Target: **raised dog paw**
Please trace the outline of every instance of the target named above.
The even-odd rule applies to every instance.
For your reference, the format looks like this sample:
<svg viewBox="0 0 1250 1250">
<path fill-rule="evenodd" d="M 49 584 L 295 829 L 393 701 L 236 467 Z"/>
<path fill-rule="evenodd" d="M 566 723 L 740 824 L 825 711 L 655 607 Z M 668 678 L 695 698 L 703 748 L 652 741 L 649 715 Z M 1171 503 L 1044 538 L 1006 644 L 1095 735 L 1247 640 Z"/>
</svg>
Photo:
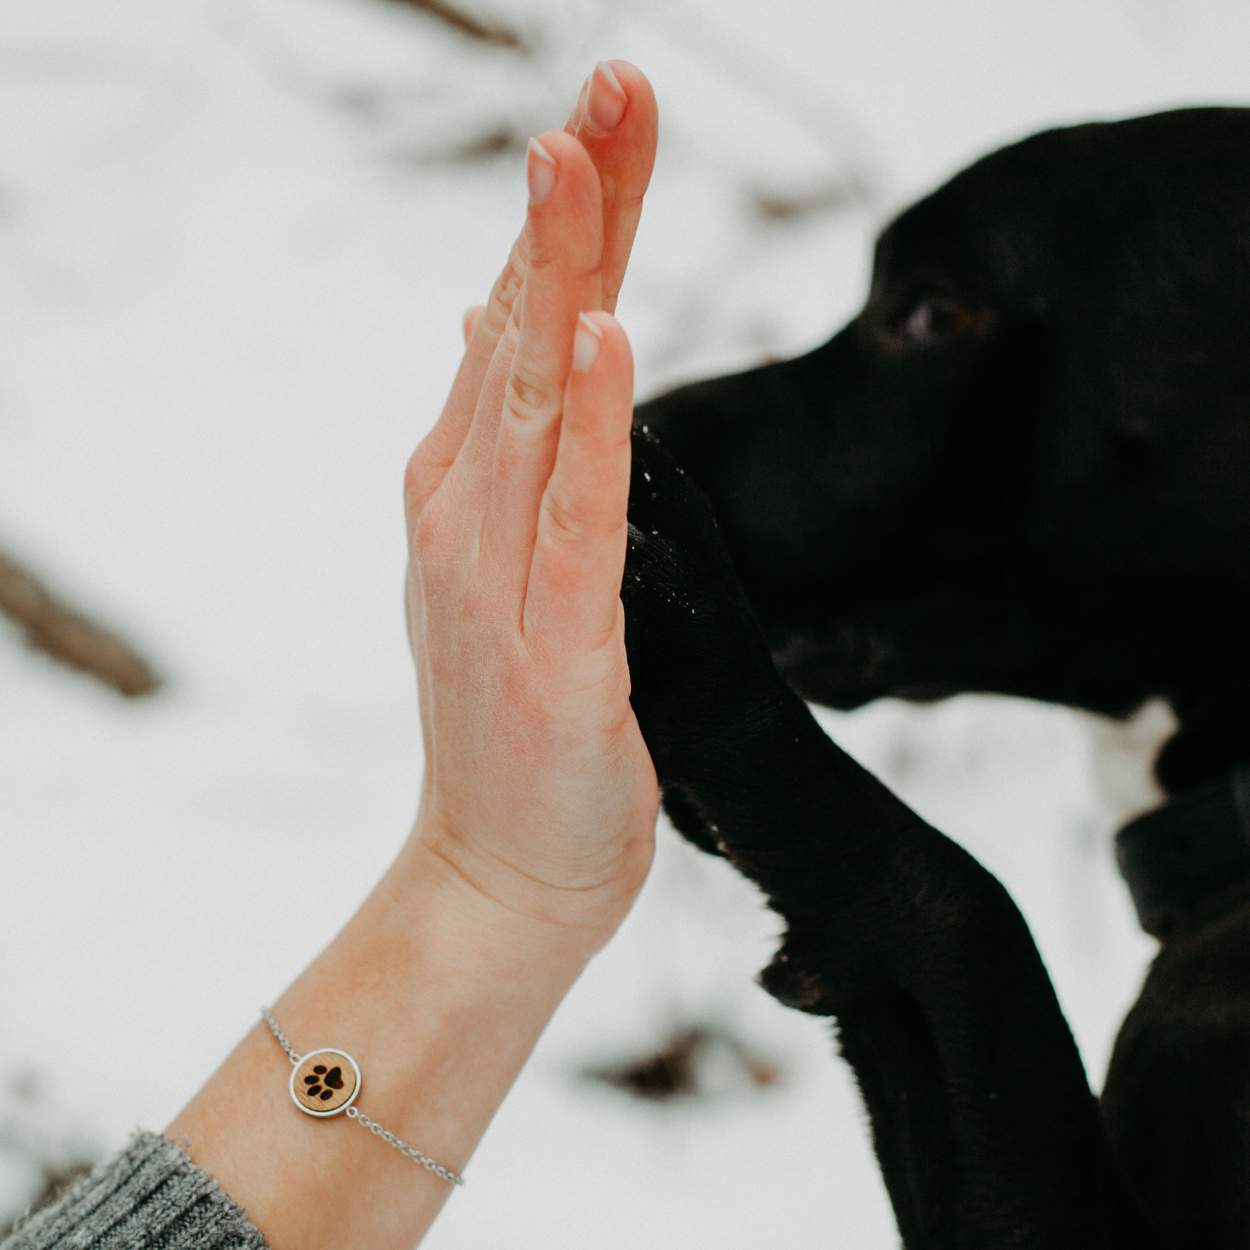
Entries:
<svg viewBox="0 0 1250 1250">
<path fill-rule="evenodd" d="M 757 976 L 756 981 L 770 996 L 785 1006 L 814 1015 L 836 1015 L 836 1005 L 832 1002 L 827 989 L 828 977 L 805 967 L 803 963 L 793 958 L 784 944 L 770 962 Z"/>
<path fill-rule="evenodd" d="M 764 637 L 735 573 L 710 505 L 688 476 L 653 438 L 635 431 L 629 512 L 629 547 L 622 589 L 634 708 L 663 786 L 681 786 L 704 774 L 710 760 L 729 760 L 749 742 L 751 725 L 783 696 L 784 686 L 771 661 Z"/>
</svg>

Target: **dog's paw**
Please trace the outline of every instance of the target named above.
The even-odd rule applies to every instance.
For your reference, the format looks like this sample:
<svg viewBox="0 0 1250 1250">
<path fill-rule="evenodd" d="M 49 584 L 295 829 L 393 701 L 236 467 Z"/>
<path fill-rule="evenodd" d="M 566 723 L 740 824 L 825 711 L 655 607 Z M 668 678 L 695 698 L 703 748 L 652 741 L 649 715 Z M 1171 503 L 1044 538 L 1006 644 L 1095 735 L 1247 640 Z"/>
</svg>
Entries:
<svg viewBox="0 0 1250 1250">
<path fill-rule="evenodd" d="M 824 1015 L 834 1015 L 833 1005 L 828 1002 L 821 977 L 791 961 L 791 957 L 783 947 L 757 976 L 756 981 L 769 995 L 783 1005 L 809 1014 Z"/>
<path fill-rule="evenodd" d="M 659 444 L 644 434 L 634 433 L 628 554 L 622 589 L 634 709 L 663 784 L 685 782 L 697 771 L 699 754 L 733 757 L 735 736 L 754 711 L 776 698 L 781 685 L 761 630 L 734 571 L 709 503 L 695 485 Z"/>
<path fill-rule="evenodd" d="M 859 995 L 864 971 L 837 950 L 830 950 L 828 941 L 811 937 L 819 930 L 807 923 L 809 934 L 805 936 L 801 922 L 789 922 L 785 936 L 770 962 L 756 977 L 756 981 L 770 996 L 783 1005 L 808 1014 L 825 1017 L 840 1016 Z M 829 917 L 820 922 L 829 928 Z"/>
</svg>

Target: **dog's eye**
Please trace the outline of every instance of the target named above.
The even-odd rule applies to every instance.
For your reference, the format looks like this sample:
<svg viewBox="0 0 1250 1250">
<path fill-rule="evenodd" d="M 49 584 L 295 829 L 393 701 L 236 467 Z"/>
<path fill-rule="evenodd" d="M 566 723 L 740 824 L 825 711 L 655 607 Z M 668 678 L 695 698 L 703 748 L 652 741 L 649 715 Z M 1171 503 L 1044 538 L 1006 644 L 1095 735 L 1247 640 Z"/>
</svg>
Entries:
<svg viewBox="0 0 1250 1250">
<path fill-rule="evenodd" d="M 942 342 L 972 327 L 977 321 L 976 311 L 948 296 L 935 294 L 924 297 L 915 304 L 902 323 L 902 333 L 912 342 L 921 345 L 930 345 Z"/>
</svg>

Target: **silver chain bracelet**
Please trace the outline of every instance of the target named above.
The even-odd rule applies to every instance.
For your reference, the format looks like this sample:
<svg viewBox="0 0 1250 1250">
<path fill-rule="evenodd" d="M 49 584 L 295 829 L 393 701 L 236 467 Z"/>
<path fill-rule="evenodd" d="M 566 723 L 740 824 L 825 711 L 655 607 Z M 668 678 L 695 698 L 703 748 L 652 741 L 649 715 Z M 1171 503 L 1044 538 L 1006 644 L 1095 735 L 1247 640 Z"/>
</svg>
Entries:
<svg viewBox="0 0 1250 1250">
<path fill-rule="evenodd" d="M 356 1060 L 345 1051 L 332 1047 L 320 1047 L 302 1055 L 296 1052 L 268 1007 L 261 1007 L 260 1012 L 269 1030 L 292 1064 L 289 1092 L 294 1103 L 305 1114 L 319 1118 L 345 1114 L 411 1160 L 452 1185 L 462 1186 L 465 1182 L 463 1177 L 438 1163 L 367 1116 L 354 1105 L 364 1080 Z"/>
</svg>

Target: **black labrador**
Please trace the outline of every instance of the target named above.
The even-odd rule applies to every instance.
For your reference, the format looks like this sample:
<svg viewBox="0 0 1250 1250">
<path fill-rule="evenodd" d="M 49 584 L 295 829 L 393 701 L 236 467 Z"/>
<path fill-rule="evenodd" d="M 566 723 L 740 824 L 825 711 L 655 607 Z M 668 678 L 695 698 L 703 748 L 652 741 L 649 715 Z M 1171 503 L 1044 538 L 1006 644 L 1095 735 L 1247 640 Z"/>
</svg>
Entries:
<svg viewBox="0 0 1250 1250">
<path fill-rule="evenodd" d="M 626 603 L 634 703 L 661 777 L 666 811 L 688 839 L 732 862 L 763 889 L 788 931 L 761 983 L 783 1003 L 836 1019 L 840 1045 L 860 1084 L 903 1242 L 913 1248 L 1250 1247 L 1250 562 L 1250 110 L 1210 107 L 1045 132 L 981 160 L 899 217 L 880 238 L 866 307 L 828 342 L 800 358 L 679 389 L 637 409 Z M 1009 895 L 980 864 L 911 811 L 821 732 L 803 699 L 847 709 L 884 694 L 930 700 L 959 691 L 999 691 L 1122 715 L 1153 695 L 1170 700 L 1180 725 L 1156 764 L 1170 802 L 1120 833 L 1120 858 L 1144 923 L 1163 943 L 1118 1041 L 1101 1103 L 1094 1097 L 1033 939 Z"/>
</svg>

